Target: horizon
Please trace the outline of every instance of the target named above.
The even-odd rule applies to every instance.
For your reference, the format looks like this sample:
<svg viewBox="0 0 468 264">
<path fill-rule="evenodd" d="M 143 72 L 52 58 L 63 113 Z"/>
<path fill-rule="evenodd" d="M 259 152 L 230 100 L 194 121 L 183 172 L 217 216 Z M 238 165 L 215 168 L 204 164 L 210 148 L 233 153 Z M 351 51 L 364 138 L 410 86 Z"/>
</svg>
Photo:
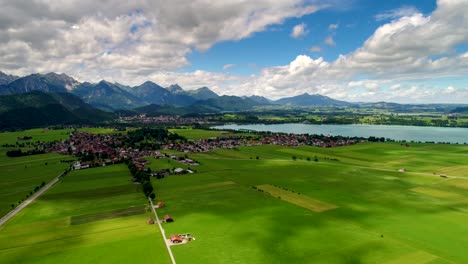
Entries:
<svg viewBox="0 0 468 264">
<path fill-rule="evenodd" d="M 468 2 L 443 0 L 435 1 L 404 0 L 397 3 L 378 3 L 369 0 L 337 1 L 275 1 L 252 4 L 242 2 L 229 4 L 197 2 L 185 8 L 174 8 L 174 3 L 139 1 L 109 6 L 103 3 L 72 1 L 67 4 L 39 2 L 26 6 L 19 3 L 0 0 L 4 8 L 0 12 L 0 34 L 4 36 L 0 41 L 0 71 L 20 77 L 36 73 L 64 73 L 79 81 L 97 83 L 102 80 L 132 86 L 151 81 L 164 87 L 177 83 L 186 90 L 207 87 L 220 95 L 250 96 L 255 95 L 274 100 L 306 93 L 323 95 L 338 100 L 350 102 L 384 102 L 404 104 L 466 104 L 468 100 L 468 35 L 467 22 Z"/>
<path fill-rule="evenodd" d="M 310 93 L 306 92 L 292 96 L 287 96 L 275 99 L 272 99 L 266 96 L 262 95 L 245 95 L 223 94 L 219 94 L 215 92 L 218 96 L 231 96 L 246 97 L 250 97 L 257 96 L 262 97 L 272 102 L 275 102 L 282 99 L 291 98 L 305 95 L 314 96 L 324 96 L 332 99 L 356 104 L 377 103 L 392 103 L 406 105 L 468 105 L 468 103 L 443 103 L 439 102 L 421 103 L 405 103 L 390 101 L 355 101 L 340 99 L 340 100 L 329 96 L 316 93 Z M 205 89 L 207 89 L 214 92 L 210 87 L 203 86 L 191 89 L 187 89 L 183 87 L 177 83 L 172 83 L 166 86 L 163 86 L 151 80 L 147 80 L 137 85 L 133 86 L 128 85 L 123 83 L 107 81 L 105 78 L 96 82 L 82 81 L 77 80 L 76 78 L 65 73 L 49 72 L 47 73 L 32 73 L 28 75 L 24 76 L 15 76 L 16 77 L 21 78 L 36 74 L 43 75 L 51 74 L 64 75 L 68 77 L 72 78 L 82 84 L 85 83 L 98 84 L 101 82 L 105 82 L 110 83 L 116 85 L 120 85 L 128 87 L 133 89 L 144 84 L 149 82 L 160 86 L 165 89 L 169 90 L 170 86 L 177 86 L 186 91 Z M 2 73 L 7 75 L 14 76 L 10 74 L 0 71 Z"/>
</svg>

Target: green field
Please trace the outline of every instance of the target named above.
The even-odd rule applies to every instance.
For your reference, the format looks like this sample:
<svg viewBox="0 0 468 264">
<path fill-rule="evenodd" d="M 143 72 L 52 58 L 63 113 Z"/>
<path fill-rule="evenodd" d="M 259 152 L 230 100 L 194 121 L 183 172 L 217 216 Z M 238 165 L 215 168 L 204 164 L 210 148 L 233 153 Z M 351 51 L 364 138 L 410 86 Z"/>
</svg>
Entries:
<svg viewBox="0 0 468 264">
<path fill-rule="evenodd" d="M 69 138 L 72 129 L 68 129 L 52 130 L 40 128 L 41 129 L 33 129 L 15 132 L 5 132 L 0 134 L 0 145 L 7 144 L 15 144 L 18 137 L 30 136 L 33 138 L 30 140 L 20 141 L 18 142 L 23 142 L 34 141 L 32 142 L 41 141 L 46 142 L 50 141 L 61 140 Z"/>
<path fill-rule="evenodd" d="M 0 158 L 0 217 L 8 213 L 12 208 L 11 204 L 18 205 L 19 200 L 25 200 L 27 195 L 43 182 L 47 183 L 60 174 L 70 165 L 59 161 L 65 159 L 70 159 L 70 157 L 53 153 L 49 154 L 38 155 L 23 157 L 9 158 L 4 156 Z M 3 156 L 5 154 L 0 152 Z"/>
<path fill-rule="evenodd" d="M 269 146 L 241 147 L 235 150 L 220 149 L 212 152 L 187 155 L 200 163 L 195 174 L 172 175 L 159 180 L 152 180 L 158 200 L 164 201 L 165 207 L 157 209 L 160 216 L 168 214 L 176 221 L 163 224 L 166 235 L 189 233 L 197 239 L 187 244 L 170 247 L 178 264 L 193 263 L 424 263 L 432 264 L 468 263 L 468 168 L 468 146 L 457 145 L 413 144 L 409 147 L 394 143 L 364 143 L 346 147 L 333 148 Z M 170 263 L 158 226 L 146 224 L 146 218 L 151 216 L 145 199 L 138 186 L 130 183 L 130 174 L 124 164 L 72 172 L 0 229 L 0 263 Z M 150 168 L 154 171 L 186 166 L 173 160 L 148 158 Z M 192 139 L 214 135 L 212 131 L 192 130 L 180 130 L 180 134 Z M 446 174 L 449 178 L 441 178 L 438 174 Z M 406 172 L 397 172 L 404 167 Z"/>
<path fill-rule="evenodd" d="M 209 130 L 197 129 L 187 128 L 183 128 L 181 129 L 169 129 L 170 133 L 175 133 L 184 137 L 190 140 L 195 140 L 211 138 L 218 137 L 225 137 L 234 136 L 247 135 L 251 136 L 250 134 L 234 133 L 227 131 Z"/>
<path fill-rule="evenodd" d="M 6 156 L 6 151 L 17 147 L 0 147 L 0 218 L 8 213 L 12 208 L 12 204 L 16 206 L 21 201 L 26 199 L 26 198 L 34 188 L 43 182 L 47 183 L 54 178 L 63 172 L 70 164 L 59 161 L 73 159 L 69 156 L 61 155 L 53 153 L 29 156 L 11 158 Z M 0 133 L 0 146 L 6 144 L 11 145 L 31 141 L 35 142 L 38 141 L 46 142 L 65 139 L 68 138 L 72 130 L 68 129 L 58 130 L 36 129 L 32 129 L 19 132 L 12 132 Z M 18 137 L 23 137 L 25 136 L 31 136 L 32 140 L 17 140 Z"/>
<path fill-rule="evenodd" d="M 467 239 L 468 223 L 468 147 L 462 146 L 419 144 L 409 147 L 386 143 L 367 143 L 348 147 L 327 149 L 308 147 L 289 148 L 275 146 L 243 147 L 238 150 L 220 150 L 203 154 L 193 154 L 189 156 L 201 162 L 197 174 L 172 176 L 153 182 L 159 197 L 167 206 L 158 210 L 160 214 L 170 214 L 176 222 L 165 225 L 166 235 L 189 232 L 197 239 L 186 245 L 172 247 L 177 263 L 193 263 L 194 258 L 199 263 L 433 263 L 468 263 Z M 462 177 L 445 179 L 433 174 L 435 172 Z M 307 157 L 318 156 L 319 162 L 307 161 Z M 405 173 L 396 172 L 402 166 L 409 171 Z M 312 210 L 326 205 L 328 210 Z"/>
<path fill-rule="evenodd" d="M 157 225 L 148 225 L 145 220 L 152 215 L 149 210 L 147 202 L 138 186 L 129 182 L 131 177 L 125 165 L 115 165 L 111 166 L 72 172 L 35 202 L 22 211 L 4 226 L 0 228 L 0 263 L 163 263 L 171 263 Z"/>
</svg>

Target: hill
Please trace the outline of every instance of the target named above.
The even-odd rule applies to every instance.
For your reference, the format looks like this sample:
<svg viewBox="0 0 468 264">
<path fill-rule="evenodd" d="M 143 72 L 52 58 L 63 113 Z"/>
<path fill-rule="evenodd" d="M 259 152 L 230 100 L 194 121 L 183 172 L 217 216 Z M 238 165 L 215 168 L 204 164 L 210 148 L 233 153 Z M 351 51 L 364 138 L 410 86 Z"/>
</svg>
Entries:
<svg viewBox="0 0 468 264">
<path fill-rule="evenodd" d="M 273 103 L 280 104 L 284 104 L 298 106 L 314 106 L 318 107 L 335 106 L 344 106 L 351 105 L 350 103 L 343 101 L 336 100 L 329 97 L 317 94 L 311 95 L 307 93 L 304 93 L 304 94 L 292 97 L 283 98 L 276 101 Z"/>
<path fill-rule="evenodd" d="M 85 103 L 79 98 L 73 95 L 66 93 L 46 93 L 39 91 L 32 92 L 16 95 L 8 95 L 0 96 L 0 129 L 23 128 L 28 128 L 53 125 L 66 124 L 92 124 L 101 122 L 113 118 L 113 114 L 104 112 L 96 109 Z"/>
<path fill-rule="evenodd" d="M 19 77 L 11 75 L 6 74 L 0 71 L 0 85 L 6 85 L 10 83 L 19 78 Z"/>
<path fill-rule="evenodd" d="M 207 109 L 211 110 L 215 112 L 222 111 L 241 111 L 250 110 L 257 106 L 263 105 L 251 99 L 247 98 L 243 98 L 235 96 L 229 96 L 223 95 L 225 96 L 220 96 L 216 98 L 213 98 L 196 102 L 193 106 L 203 107 Z"/>
<path fill-rule="evenodd" d="M 139 106 L 143 106 L 147 103 L 131 93 L 123 89 L 118 85 L 102 80 L 98 84 L 94 84 L 86 82 L 81 84 L 75 89 L 71 92 L 73 93 L 81 98 L 86 102 L 94 106 L 104 110 L 130 109 Z"/>
<path fill-rule="evenodd" d="M 190 90 L 184 91 L 184 95 L 185 94 L 197 100 L 205 100 L 217 98 L 220 96 L 208 88 L 207 87 L 203 87 L 195 90 Z"/>
<path fill-rule="evenodd" d="M 14 94 L 27 93 L 32 91 L 53 92 L 66 92 L 70 91 L 76 87 L 80 83 L 72 78 L 64 74 L 49 73 L 44 75 L 42 74 L 32 74 L 25 77 L 19 78 L 5 85 L 0 88 L 0 94 L 6 95 L 9 94 Z"/>
</svg>

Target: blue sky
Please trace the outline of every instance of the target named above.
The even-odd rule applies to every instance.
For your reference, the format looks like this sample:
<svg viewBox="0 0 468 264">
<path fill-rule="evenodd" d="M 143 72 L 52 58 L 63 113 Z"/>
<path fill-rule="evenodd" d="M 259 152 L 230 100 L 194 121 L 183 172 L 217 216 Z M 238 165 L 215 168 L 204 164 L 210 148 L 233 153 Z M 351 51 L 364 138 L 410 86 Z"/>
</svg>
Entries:
<svg viewBox="0 0 468 264">
<path fill-rule="evenodd" d="M 387 101 L 405 103 L 468 103 L 468 0 L 395 0 L 389 1 L 367 0 L 269 0 L 247 1 L 243 0 L 223 1 L 189 0 L 113 0 L 111 5 L 105 1 L 85 0 L 70 0 L 66 2 L 38 0 L 25 5 L 20 1 L 0 0 L 0 71 L 21 76 L 33 73 L 55 72 L 68 74 L 80 81 L 98 82 L 103 79 L 130 85 L 137 85 L 149 80 L 165 86 L 177 83 L 186 89 L 195 89 L 205 85 L 221 95 L 259 95 L 274 99 L 306 93 L 321 94 L 347 101 Z"/>
<path fill-rule="evenodd" d="M 335 8 L 325 9 L 300 18 L 289 18 L 283 24 L 269 26 L 266 31 L 257 33 L 250 37 L 239 41 L 227 41 L 216 44 L 207 51 L 195 51 L 187 57 L 192 64 L 182 70 L 188 72 L 196 70 L 204 70 L 214 72 L 223 72 L 223 65 L 236 64 L 227 70 L 234 74 L 246 75 L 259 72 L 264 67 L 289 64 L 298 54 L 306 54 L 313 57 L 322 57 L 328 61 L 336 60 L 340 54 L 347 54 L 362 46 L 363 42 L 380 26 L 390 21 L 391 18 L 379 20 L 375 19 L 377 15 L 403 7 L 412 7 L 425 14 L 431 13 L 436 7 L 436 2 L 430 0 L 408 1 L 394 1 L 356 0 L 344 9 Z M 291 32 L 294 26 L 305 23 L 308 34 L 299 38 L 291 38 Z M 336 43 L 336 46 L 327 45 L 324 41 L 327 37 L 332 37 Z M 310 52 L 311 47 L 321 47 L 321 52 Z M 338 25 L 338 29 L 329 29 L 330 25 Z"/>
</svg>

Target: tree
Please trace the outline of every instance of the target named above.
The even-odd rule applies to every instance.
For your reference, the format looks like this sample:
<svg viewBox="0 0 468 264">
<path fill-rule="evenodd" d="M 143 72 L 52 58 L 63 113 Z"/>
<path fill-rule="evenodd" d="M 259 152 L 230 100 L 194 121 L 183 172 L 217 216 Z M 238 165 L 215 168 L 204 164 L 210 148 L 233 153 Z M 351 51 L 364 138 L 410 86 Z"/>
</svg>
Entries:
<svg viewBox="0 0 468 264">
<path fill-rule="evenodd" d="M 146 197 L 149 197 L 150 195 L 153 191 L 153 187 L 150 182 L 147 182 L 147 181 L 143 183 L 143 191 Z"/>
<path fill-rule="evenodd" d="M 153 193 L 152 193 L 149 195 L 149 199 L 150 197 L 153 201 L 156 197 L 157 196 Z"/>
<path fill-rule="evenodd" d="M 297 157 L 296 156 L 292 156 L 293 161 L 296 161 Z"/>
</svg>

